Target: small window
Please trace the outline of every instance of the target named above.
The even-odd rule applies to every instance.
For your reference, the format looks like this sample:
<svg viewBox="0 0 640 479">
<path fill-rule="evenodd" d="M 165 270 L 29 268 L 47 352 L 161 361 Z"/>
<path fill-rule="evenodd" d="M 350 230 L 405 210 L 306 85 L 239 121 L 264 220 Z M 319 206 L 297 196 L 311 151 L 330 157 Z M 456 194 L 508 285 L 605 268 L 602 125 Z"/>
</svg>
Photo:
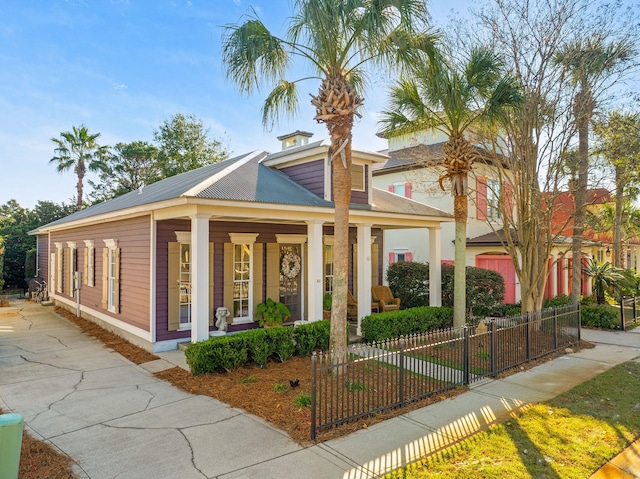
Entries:
<svg viewBox="0 0 640 479">
<path fill-rule="evenodd" d="M 365 191 L 365 180 L 364 176 L 365 172 L 365 168 L 364 165 L 352 164 L 352 191 Z"/>
<path fill-rule="evenodd" d="M 499 219 L 501 215 L 500 214 L 500 204 L 499 202 L 501 194 L 501 185 L 499 181 L 491 179 L 487 180 L 487 218 L 492 219 Z"/>
<path fill-rule="evenodd" d="M 411 198 L 411 183 L 407 182 L 397 182 L 389 186 L 389 191 L 400 196 L 407 198 Z"/>
</svg>

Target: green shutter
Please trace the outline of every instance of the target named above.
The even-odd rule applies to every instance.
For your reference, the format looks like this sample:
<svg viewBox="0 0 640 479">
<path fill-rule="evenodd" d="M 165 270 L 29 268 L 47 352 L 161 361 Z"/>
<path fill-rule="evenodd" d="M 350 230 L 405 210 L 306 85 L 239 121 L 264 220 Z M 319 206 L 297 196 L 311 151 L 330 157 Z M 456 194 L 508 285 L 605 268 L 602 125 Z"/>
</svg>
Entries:
<svg viewBox="0 0 640 479">
<path fill-rule="evenodd" d="M 115 286 L 114 284 L 115 291 L 115 295 L 114 304 L 115 312 L 117 315 L 120 311 L 120 264 L 121 248 L 114 248 L 115 260 Z"/>
</svg>

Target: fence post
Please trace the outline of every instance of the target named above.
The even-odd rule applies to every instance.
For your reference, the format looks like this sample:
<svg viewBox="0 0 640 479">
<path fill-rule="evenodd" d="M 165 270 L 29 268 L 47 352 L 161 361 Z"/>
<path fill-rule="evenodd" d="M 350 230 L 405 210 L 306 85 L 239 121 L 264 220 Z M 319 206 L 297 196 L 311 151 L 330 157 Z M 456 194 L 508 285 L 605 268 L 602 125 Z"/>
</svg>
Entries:
<svg viewBox="0 0 640 479">
<path fill-rule="evenodd" d="M 554 306 L 554 310 L 553 314 L 554 314 L 553 318 L 554 338 L 554 351 L 558 349 L 558 319 L 557 306 Z"/>
<path fill-rule="evenodd" d="M 311 403 L 311 419 L 310 417 L 311 425 L 310 424 L 311 432 L 311 439 L 314 440 L 316 439 L 316 411 L 317 407 L 316 396 L 316 372 L 317 356 L 315 350 L 311 357 L 311 383 L 310 387 Z"/>
<path fill-rule="evenodd" d="M 637 314 L 636 301 L 636 297 L 634 294 L 633 299 L 633 313 L 634 323 L 637 322 Z"/>
<path fill-rule="evenodd" d="M 577 313 L 578 323 L 578 341 L 581 341 L 581 305 L 579 301 L 577 304 L 577 309 L 578 315 Z"/>
<path fill-rule="evenodd" d="M 491 320 L 489 324 L 490 324 L 490 346 L 491 350 L 490 354 L 491 366 L 491 376 L 495 378 L 497 375 L 497 353 L 496 349 L 497 347 L 496 330 L 496 326 L 495 321 Z"/>
<path fill-rule="evenodd" d="M 466 324 L 464 327 L 464 335 L 463 352 L 464 356 L 463 363 L 463 377 L 464 385 L 469 385 L 470 383 L 470 334 L 469 329 Z"/>
<path fill-rule="evenodd" d="M 403 407 L 404 403 L 404 383 L 405 369 L 404 365 L 405 351 L 405 343 L 404 338 L 401 337 L 399 341 L 399 395 L 400 407 Z"/>
<path fill-rule="evenodd" d="M 530 320 L 530 313 L 528 312 L 526 313 L 525 314 L 525 322 L 526 326 L 525 331 L 526 355 L 526 360 L 530 360 L 530 329 L 531 325 Z"/>
</svg>

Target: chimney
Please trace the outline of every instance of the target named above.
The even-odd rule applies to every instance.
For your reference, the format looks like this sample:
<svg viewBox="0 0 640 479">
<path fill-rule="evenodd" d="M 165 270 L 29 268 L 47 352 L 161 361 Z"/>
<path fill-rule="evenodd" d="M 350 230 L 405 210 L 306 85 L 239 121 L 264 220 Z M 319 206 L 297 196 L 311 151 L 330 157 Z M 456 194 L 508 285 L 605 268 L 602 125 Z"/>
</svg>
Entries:
<svg viewBox="0 0 640 479">
<path fill-rule="evenodd" d="M 313 137 L 313 133 L 308 132 L 299 130 L 296 130 L 295 132 L 277 137 L 277 139 L 281 141 L 282 145 L 282 151 L 308 144 L 309 138 Z"/>
</svg>

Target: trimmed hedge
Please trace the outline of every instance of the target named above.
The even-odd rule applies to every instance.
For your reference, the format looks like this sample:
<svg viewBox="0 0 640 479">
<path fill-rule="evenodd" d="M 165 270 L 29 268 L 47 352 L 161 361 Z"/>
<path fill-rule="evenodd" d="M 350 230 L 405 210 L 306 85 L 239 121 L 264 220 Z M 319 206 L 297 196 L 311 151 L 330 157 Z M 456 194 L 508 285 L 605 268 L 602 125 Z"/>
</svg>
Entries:
<svg viewBox="0 0 640 479">
<path fill-rule="evenodd" d="M 386 278 L 390 288 L 395 296 L 401 299 L 401 308 L 405 309 L 429 305 L 429 267 L 428 263 L 412 262 L 398 262 L 388 266 Z M 505 293 L 504 278 L 497 272 L 481 268 L 466 266 L 466 292 L 467 308 L 476 316 L 483 316 L 490 315 L 495 308 L 502 305 Z M 442 306 L 453 307 L 454 266 L 448 265 L 441 265 Z"/>
<path fill-rule="evenodd" d="M 362 337 L 363 341 L 369 343 L 412 334 L 451 327 L 453 324 L 453 309 L 448 307 L 435 307 L 423 306 L 421 307 L 402 310 L 385 312 L 368 316 L 362 319 L 361 325 Z"/>
<path fill-rule="evenodd" d="M 281 326 L 264 329 L 254 329 L 235 334 L 213 337 L 205 341 L 190 344 L 185 351 L 185 357 L 193 375 L 200 375 L 210 372 L 216 372 L 231 371 L 244 364 L 252 363 L 262 367 L 271 359 L 276 358 L 283 363 L 293 354 L 307 356 L 317 349 L 327 350 L 329 345 L 330 321 L 316 321 L 293 328 L 285 326 Z"/>
<path fill-rule="evenodd" d="M 596 305 L 581 306 L 581 324 L 588 327 L 611 329 L 616 329 L 620 327 L 620 311 L 617 307 L 605 304 Z"/>
<path fill-rule="evenodd" d="M 393 293 L 393 295 L 401 300 L 401 308 L 406 309 L 429 305 L 429 265 L 426 263 L 401 261 L 392 264 L 388 267 L 386 276 L 388 284 Z"/>
</svg>

